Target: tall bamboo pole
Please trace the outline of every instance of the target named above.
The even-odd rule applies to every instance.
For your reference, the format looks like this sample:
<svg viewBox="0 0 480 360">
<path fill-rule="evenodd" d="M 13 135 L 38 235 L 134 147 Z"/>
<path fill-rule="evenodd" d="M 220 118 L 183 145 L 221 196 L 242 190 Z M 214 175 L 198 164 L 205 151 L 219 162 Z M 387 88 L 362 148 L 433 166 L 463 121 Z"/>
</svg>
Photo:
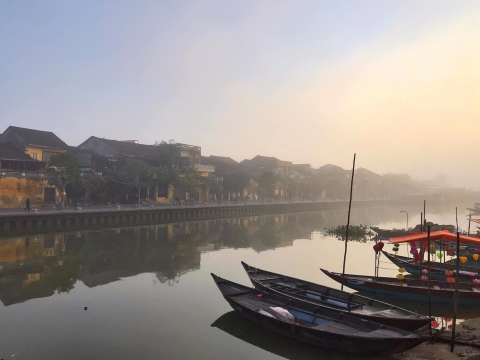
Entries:
<svg viewBox="0 0 480 360">
<path fill-rule="evenodd" d="M 343 278 L 345 274 L 345 270 L 347 251 L 348 240 L 349 228 L 350 219 L 351 207 L 352 200 L 353 186 L 354 174 L 355 170 L 355 166 L 356 154 L 354 154 L 353 163 L 352 174 L 351 181 L 350 196 L 348 214 L 346 231 L 345 246 L 344 256 L 343 267 Z M 343 285 L 342 283 L 341 290 L 343 290 Z"/>
<path fill-rule="evenodd" d="M 459 266 L 458 255 L 457 253 L 456 280 L 455 285 L 454 303 L 454 307 L 452 331 L 451 352 L 455 351 L 454 350 L 455 334 L 456 329 L 456 325 L 457 309 L 458 304 L 459 282 L 459 270 L 460 272 Z M 460 238 L 458 230 L 457 232 L 457 251 L 459 250 L 460 244 Z"/>
<path fill-rule="evenodd" d="M 446 255 L 446 251 L 445 246 L 446 248 L 446 242 L 443 242 L 443 259 L 444 269 L 445 267 L 445 261 Z M 446 276 L 444 276 L 444 289 L 446 289 Z"/>
<path fill-rule="evenodd" d="M 424 226 L 424 230 L 426 230 L 426 200 L 424 200 L 424 210 L 423 214 L 424 216 L 423 215 Z"/>
<path fill-rule="evenodd" d="M 470 236 L 470 232 L 471 218 L 471 213 L 469 216 L 468 232 L 468 236 Z"/>
<path fill-rule="evenodd" d="M 428 315 L 431 319 L 431 284 L 430 279 L 431 275 L 430 268 L 430 259 L 428 262 Z M 430 258 L 430 226 L 428 226 L 427 247 L 428 245 L 428 258 Z M 431 322 L 429 322 L 429 331 L 430 337 L 432 334 L 432 329 Z"/>
</svg>

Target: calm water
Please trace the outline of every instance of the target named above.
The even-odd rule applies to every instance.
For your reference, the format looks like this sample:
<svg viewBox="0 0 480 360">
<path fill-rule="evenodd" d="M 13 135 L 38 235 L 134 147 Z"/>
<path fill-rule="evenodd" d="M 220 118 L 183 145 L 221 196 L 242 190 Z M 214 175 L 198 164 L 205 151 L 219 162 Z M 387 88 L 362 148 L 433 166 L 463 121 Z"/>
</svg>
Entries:
<svg viewBox="0 0 480 360">
<path fill-rule="evenodd" d="M 351 359 L 349 355 L 328 352 L 285 339 L 251 324 L 235 314 L 221 296 L 210 276 L 211 272 L 242 284 L 251 285 L 239 261 L 334 287 L 340 287 L 320 272 L 319 267 L 341 272 L 344 243 L 325 234 L 325 228 L 346 223 L 346 211 L 325 211 L 321 212 L 245 218 L 129 228 L 91 232 L 67 233 L 0 239 L 0 358 L 31 359 L 276 359 L 314 359 L 329 356 L 334 359 Z M 351 223 L 391 228 L 405 227 L 405 214 L 399 214 L 400 208 L 386 207 L 354 210 Z M 346 272 L 362 274 L 374 274 L 373 242 L 350 242 Z M 451 208 L 427 209 L 427 220 L 444 224 L 455 224 L 455 211 Z M 421 208 L 408 208 L 411 227 L 419 222 Z M 380 275 L 393 276 L 397 273 L 394 265 L 381 263 Z M 439 321 L 449 316 L 449 309 L 435 308 Z M 463 207 L 459 211 L 459 225 L 466 229 Z M 469 310 L 461 312 L 461 317 L 468 318 L 480 315 Z M 415 304 L 401 304 L 423 313 L 426 309 Z M 407 254 L 406 248 L 401 248 L 400 254 Z"/>
</svg>

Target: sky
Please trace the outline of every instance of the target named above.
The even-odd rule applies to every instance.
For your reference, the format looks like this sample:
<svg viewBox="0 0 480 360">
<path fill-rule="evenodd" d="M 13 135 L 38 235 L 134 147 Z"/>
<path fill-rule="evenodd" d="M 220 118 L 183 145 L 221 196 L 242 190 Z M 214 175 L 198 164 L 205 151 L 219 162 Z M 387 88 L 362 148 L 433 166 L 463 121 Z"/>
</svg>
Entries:
<svg viewBox="0 0 480 360">
<path fill-rule="evenodd" d="M 202 147 L 202 155 L 229 156 L 238 161 L 260 154 L 316 167 L 329 163 L 351 169 L 353 154 L 357 153 L 357 167 L 364 167 L 378 173 L 407 173 L 417 179 L 432 179 L 440 172 L 448 173 L 450 185 L 480 189 L 480 168 L 478 164 L 480 115 L 480 1 L 406 1 L 350 1 L 259 0 L 253 1 L 121 1 L 50 1 L 2 0 L 0 4 L 0 132 L 12 125 L 54 132 L 69 145 L 77 146 L 91 135 L 120 140 L 135 139 L 147 144 L 170 139 Z"/>
</svg>

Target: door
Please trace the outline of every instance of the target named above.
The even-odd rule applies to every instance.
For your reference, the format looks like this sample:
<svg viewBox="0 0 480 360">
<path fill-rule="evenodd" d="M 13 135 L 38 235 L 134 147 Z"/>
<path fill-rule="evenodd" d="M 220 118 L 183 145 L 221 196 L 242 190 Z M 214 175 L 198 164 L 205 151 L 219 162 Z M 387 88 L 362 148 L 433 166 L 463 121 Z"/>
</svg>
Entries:
<svg viewBox="0 0 480 360">
<path fill-rule="evenodd" d="M 55 201 L 56 189 L 51 187 L 45 187 L 44 190 L 44 203 L 47 204 L 55 204 Z"/>
</svg>

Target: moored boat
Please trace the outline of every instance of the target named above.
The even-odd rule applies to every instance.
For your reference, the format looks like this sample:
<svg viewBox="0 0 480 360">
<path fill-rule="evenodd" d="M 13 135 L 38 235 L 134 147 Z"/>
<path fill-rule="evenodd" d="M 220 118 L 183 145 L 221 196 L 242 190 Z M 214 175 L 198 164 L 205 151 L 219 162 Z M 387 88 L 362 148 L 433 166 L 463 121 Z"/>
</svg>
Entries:
<svg viewBox="0 0 480 360">
<path fill-rule="evenodd" d="M 360 275 L 340 274 L 321 269 L 329 277 L 343 285 L 358 291 L 391 296 L 401 299 L 419 301 L 428 301 L 428 282 L 417 279 L 406 279 L 400 280 L 396 278 L 378 277 Z M 453 286 L 444 282 L 431 280 L 431 297 L 432 301 L 448 303 L 453 303 L 453 298 L 455 290 Z M 464 305 L 480 305 L 480 289 L 477 289 L 474 284 L 463 282 L 459 282 L 459 304 Z"/>
<path fill-rule="evenodd" d="M 429 336 L 410 332 L 373 322 L 309 303 L 279 295 L 259 291 L 221 278 L 212 274 L 213 279 L 224 297 L 231 307 L 243 316 L 267 329 L 285 336 L 326 348 L 356 354 L 373 355 L 401 353 L 414 347 L 429 339 Z M 293 317 L 290 322 L 285 316 L 278 315 L 280 310 L 286 311 Z"/>
<path fill-rule="evenodd" d="M 259 290 L 288 297 L 294 299 L 306 302 L 368 320 L 395 327 L 407 330 L 415 330 L 428 324 L 432 319 L 386 303 L 360 295 L 347 292 L 276 273 L 271 272 L 250 266 L 242 261 L 243 266 L 255 288 Z"/>
<path fill-rule="evenodd" d="M 428 260 L 423 262 L 422 265 L 417 261 L 412 258 L 392 254 L 382 251 L 386 258 L 390 260 L 394 264 L 400 268 L 404 268 L 410 274 L 419 276 L 423 274 L 423 270 L 428 268 Z M 434 262 L 430 262 L 430 271 L 432 279 L 442 280 L 446 279 L 445 270 L 451 270 L 455 275 L 456 271 L 456 265 L 447 263 Z M 459 276 L 461 280 L 466 282 L 471 281 L 475 277 L 480 277 L 479 269 L 477 268 L 462 265 L 460 267 Z"/>
</svg>

